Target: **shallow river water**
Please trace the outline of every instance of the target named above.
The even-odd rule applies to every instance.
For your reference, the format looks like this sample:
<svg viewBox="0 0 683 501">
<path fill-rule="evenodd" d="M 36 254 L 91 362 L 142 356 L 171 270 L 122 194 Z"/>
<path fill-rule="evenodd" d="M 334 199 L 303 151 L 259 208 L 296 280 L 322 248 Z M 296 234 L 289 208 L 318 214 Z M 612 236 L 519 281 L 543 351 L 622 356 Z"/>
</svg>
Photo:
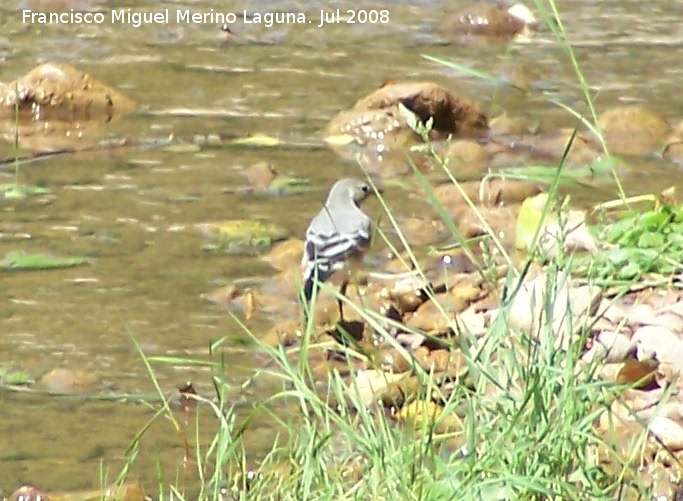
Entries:
<svg viewBox="0 0 683 501">
<path fill-rule="evenodd" d="M 249 338 L 226 311 L 203 302 L 201 294 L 239 277 L 268 273 L 268 268 L 256 259 L 207 252 L 193 224 L 233 218 L 254 218 L 277 223 L 300 236 L 332 181 L 357 170 L 324 147 L 322 130 L 331 117 L 388 79 L 431 79 L 488 108 L 497 89 L 424 60 L 420 54 L 440 56 L 504 77 L 520 70 L 530 72 L 545 94 L 584 110 L 570 65 L 548 32 L 504 49 L 498 46 L 442 44 L 435 26 L 455 2 L 430 0 L 367 3 L 366 8 L 387 9 L 387 24 L 329 24 L 318 28 L 320 9 L 358 9 L 359 1 L 186 1 L 26 0 L 0 2 L 0 80 L 8 82 L 45 61 L 65 61 L 138 101 L 138 111 L 105 127 L 102 137 L 148 139 L 216 134 L 226 137 L 261 133 L 280 138 L 281 146 L 273 148 L 220 147 L 185 152 L 133 148 L 55 156 L 21 166 L 21 181 L 48 186 L 52 196 L 21 201 L 0 200 L 0 257 L 14 250 L 95 257 L 94 265 L 63 270 L 0 273 L 0 369 L 25 371 L 35 379 L 55 368 L 81 369 L 95 377 L 95 393 L 135 394 L 155 391 L 133 340 L 149 355 L 165 355 L 210 360 L 208 344 L 226 335 L 229 340 L 214 361 L 226 362 L 228 380 L 238 386 L 263 360 L 244 347 Z M 121 467 L 126 447 L 155 411 L 150 405 L 41 396 L 0 390 L 0 496 L 27 482 L 47 489 L 68 490 L 100 487 L 102 470 L 111 481 Z M 683 69 L 676 59 L 683 43 L 683 4 L 661 0 L 645 2 L 561 0 L 561 17 L 600 109 L 624 103 L 643 103 L 676 122 L 683 114 L 680 80 Z M 309 194 L 273 199 L 226 194 L 225 189 L 244 182 L 239 170 L 261 160 L 310 179 L 316 190 Z M 154 489 L 158 451 L 170 478 L 183 457 L 183 440 L 163 419 L 146 434 L 133 475 Z M 574 121 L 558 108 L 512 91 L 498 91 L 497 102 L 508 114 L 557 126 L 574 126 Z M 644 161 L 625 183 L 628 193 L 658 191 L 672 184 L 683 187 L 678 168 L 654 157 Z M 101 11 L 108 18 L 104 24 L 31 25 L 22 22 L 21 8 L 45 13 L 51 8 Z M 212 391 L 209 370 L 181 365 L 153 365 L 162 390 L 169 393 L 189 379 L 203 393 Z M 228 44 L 217 24 L 175 24 L 176 9 L 205 12 L 211 9 L 240 15 L 232 27 L 237 41 Z M 250 13 L 274 10 L 306 13 L 314 22 L 302 25 L 245 24 L 240 16 L 245 9 Z M 170 24 L 111 24 L 111 9 L 171 10 Z M 258 418 L 248 441 L 256 454 L 269 448 L 275 434 L 267 420 Z M 399 193 L 387 191 L 389 203 L 410 214 Z M 0 166 L 0 183 L 12 181 L 13 167 Z M 258 334 L 269 326 L 254 320 L 249 326 Z M 268 385 L 256 389 L 255 400 L 273 390 Z M 11 144 L 0 147 L 3 158 L 11 158 Z M 209 435 L 213 425 L 207 414 L 203 428 Z"/>
</svg>

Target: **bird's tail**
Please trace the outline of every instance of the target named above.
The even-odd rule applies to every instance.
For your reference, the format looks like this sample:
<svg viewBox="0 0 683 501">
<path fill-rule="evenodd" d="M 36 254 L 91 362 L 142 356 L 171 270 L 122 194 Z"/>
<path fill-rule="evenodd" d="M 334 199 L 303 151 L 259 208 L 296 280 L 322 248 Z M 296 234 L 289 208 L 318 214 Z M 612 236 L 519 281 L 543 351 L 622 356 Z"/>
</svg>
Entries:
<svg viewBox="0 0 683 501">
<path fill-rule="evenodd" d="M 310 266 L 310 265 L 305 268 L 303 276 L 303 302 L 302 306 L 303 316 L 303 324 L 307 326 L 311 312 L 312 305 L 311 301 L 314 293 L 314 289 L 316 285 L 316 273 L 315 266 Z"/>
<path fill-rule="evenodd" d="M 305 278 L 303 288 L 303 292 L 306 303 L 310 303 L 313 295 L 313 291 L 315 282 L 313 275 L 310 275 Z"/>
</svg>

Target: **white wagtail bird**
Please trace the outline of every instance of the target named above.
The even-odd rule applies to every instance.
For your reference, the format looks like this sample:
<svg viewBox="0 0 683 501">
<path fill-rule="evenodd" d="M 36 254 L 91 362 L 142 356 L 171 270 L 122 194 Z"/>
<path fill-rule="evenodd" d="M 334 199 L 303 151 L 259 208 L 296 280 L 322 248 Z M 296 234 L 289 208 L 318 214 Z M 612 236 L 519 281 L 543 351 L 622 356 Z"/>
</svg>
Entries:
<svg viewBox="0 0 683 501">
<path fill-rule="evenodd" d="M 360 203 L 369 195 L 373 193 L 372 187 L 366 182 L 353 178 L 345 178 L 336 182 L 332 187 L 323 208 L 311 221 L 306 231 L 306 239 L 302 261 L 305 307 L 309 306 L 315 290 L 324 282 L 343 270 L 340 292 L 344 296 L 350 279 L 349 261 L 356 261 L 360 260 L 370 241 L 372 226 L 370 218 L 360 209 Z M 339 300 L 340 318 L 342 318 L 342 302 Z"/>
</svg>

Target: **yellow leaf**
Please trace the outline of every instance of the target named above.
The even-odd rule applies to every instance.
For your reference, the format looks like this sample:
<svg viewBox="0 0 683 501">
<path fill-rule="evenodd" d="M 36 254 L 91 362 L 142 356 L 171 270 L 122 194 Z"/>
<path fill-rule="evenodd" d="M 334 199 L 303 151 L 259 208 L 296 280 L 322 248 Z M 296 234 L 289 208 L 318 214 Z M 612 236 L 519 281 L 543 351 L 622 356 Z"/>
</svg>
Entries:
<svg viewBox="0 0 683 501">
<path fill-rule="evenodd" d="M 356 139 L 353 135 L 347 134 L 338 134 L 334 135 L 328 136 L 324 138 L 325 142 L 331 146 L 345 146 L 351 144 L 357 143 Z"/>
<path fill-rule="evenodd" d="M 516 232 L 515 247 L 519 250 L 527 250 L 532 246 L 534 237 L 538 227 L 542 219 L 543 211 L 548 199 L 548 193 L 542 193 L 535 196 L 526 198 L 523 202 L 521 206 L 517 222 Z M 545 223 L 547 224 L 551 219 L 551 215 L 548 213 Z"/>
<path fill-rule="evenodd" d="M 440 416 L 443 410 L 443 408 L 431 401 L 419 400 L 411 402 L 400 409 L 396 415 L 399 420 L 413 424 L 416 428 L 420 428 L 427 418 L 431 423 Z"/>
<path fill-rule="evenodd" d="M 230 144 L 237 145 L 259 147 L 277 147 L 280 143 L 279 139 L 274 137 L 261 134 L 255 134 L 255 135 L 242 138 L 235 139 L 230 142 Z"/>
</svg>

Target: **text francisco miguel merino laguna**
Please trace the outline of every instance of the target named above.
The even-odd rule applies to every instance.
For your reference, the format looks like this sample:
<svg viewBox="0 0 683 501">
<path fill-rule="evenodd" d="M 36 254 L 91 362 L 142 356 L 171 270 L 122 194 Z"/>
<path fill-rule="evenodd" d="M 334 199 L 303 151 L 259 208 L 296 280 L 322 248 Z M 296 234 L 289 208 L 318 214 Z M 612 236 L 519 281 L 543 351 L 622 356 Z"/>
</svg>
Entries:
<svg viewBox="0 0 683 501">
<path fill-rule="evenodd" d="M 152 12 L 137 12 L 128 8 L 109 11 L 111 13 L 95 12 L 84 12 L 72 10 L 58 13 L 50 13 L 38 12 L 27 9 L 22 10 L 22 23 L 43 24 L 103 24 L 108 20 L 113 24 L 129 24 L 137 28 L 145 24 L 168 24 L 172 19 L 169 9 Z M 262 24 L 268 27 L 278 24 L 316 23 L 318 27 L 326 24 L 339 22 L 339 10 L 335 13 L 329 13 L 322 11 L 319 19 L 309 20 L 304 13 L 270 12 L 248 14 L 246 10 L 240 15 L 230 12 L 217 12 L 212 9 L 207 12 L 194 12 L 186 10 L 176 10 L 174 21 L 179 24 L 235 24 L 238 19 L 245 24 Z M 371 22 L 381 22 L 386 22 L 384 18 L 388 18 L 388 11 L 370 11 L 378 20 L 372 19 Z"/>
</svg>

